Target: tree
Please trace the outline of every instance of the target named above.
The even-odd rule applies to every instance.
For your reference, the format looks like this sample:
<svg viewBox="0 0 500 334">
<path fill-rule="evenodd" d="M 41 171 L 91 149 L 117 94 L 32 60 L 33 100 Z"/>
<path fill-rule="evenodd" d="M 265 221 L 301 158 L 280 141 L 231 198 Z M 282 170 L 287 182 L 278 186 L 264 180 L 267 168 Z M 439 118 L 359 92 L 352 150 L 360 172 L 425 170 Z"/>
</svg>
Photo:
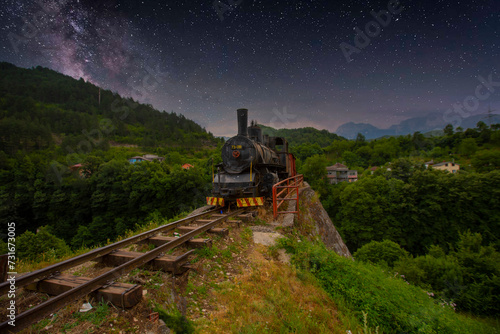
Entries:
<svg viewBox="0 0 500 334">
<path fill-rule="evenodd" d="M 406 238 L 405 234 L 402 228 L 406 220 L 400 218 L 404 216 L 404 206 L 406 201 L 403 190 L 404 184 L 402 181 L 394 179 L 387 179 L 381 176 L 363 178 L 347 187 L 339 194 L 340 200 L 339 211 L 335 218 L 338 223 L 339 230 L 351 251 L 356 249 L 373 240 L 381 241 L 385 239 L 389 239 L 401 244 Z"/>
<path fill-rule="evenodd" d="M 313 188 L 320 186 L 325 183 L 327 173 L 326 169 L 327 163 L 326 159 L 324 155 L 314 155 L 314 156 L 307 158 L 302 167 L 302 173 L 304 176 L 310 183 Z"/>
<path fill-rule="evenodd" d="M 318 143 L 303 143 L 303 144 L 296 146 L 291 149 L 292 153 L 294 153 L 295 157 L 301 160 L 305 160 L 309 157 L 310 157 L 314 155 L 318 155 L 323 154 L 323 150 L 322 149 Z"/>
<path fill-rule="evenodd" d="M 445 135 L 450 136 L 452 136 L 454 133 L 453 129 L 453 125 L 451 124 L 447 124 L 443 130 L 445 134 Z"/>
<path fill-rule="evenodd" d="M 499 304 L 500 300 L 500 282 L 498 278 L 500 274 L 500 255 L 493 246 L 483 246 L 482 237 L 479 233 L 461 232 L 456 247 L 446 254 L 440 246 L 431 246 L 427 254 L 413 258 L 409 257 L 400 258 L 395 264 L 394 270 L 401 274 L 410 282 L 432 291 L 441 299 L 456 303 L 457 309 L 480 315 L 496 315 L 500 310 Z"/>
<path fill-rule="evenodd" d="M 363 246 L 357 250 L 354 254 L 354 258 L 357 260 L 369 262 L 376 264 L 381 264 L 392 268 L 395 262 L 401 258 L 409 256 L 408 252 L 400 247 L 397 243 L 389 240 L 384 240 L 380 242 L 378 241 L 373 241 Z"/>
<path fill-rule="evenodd" d="M 488 129 L 488 127 L 483 121 L 479 121 L 476 125 L 476 126 L 480 132 L 484 131 L 484 130 Z"/>
<path fill-rule="evenodd" d="M 348 151 L 346 153 L 345 151 L 342 157 L 346 164 L 351 168 L 355 167 L 356 166 L 360 166 L 365 165 L 365 164 L 361 158 L 355 153 Z"/>
<path fill-rule="evenodd" d="M 358 133 L 356 139 L 355 143 L 355 147 L 358 147 L 364 145 L 366 141 L 366 137 L 361 133 Z"/>
<path fill-rule="evenodd" d="M 429 156 L 432 158 L 438 158 L 443 157 L 446 153 L 444 149 L 438 146 L 436 146 L 429 152 Z"/>
<path fill-rule="evenodd" d="M 459 146 L 458 151 L 461 155 L 463 155 L 467 157 L 469 157 L 475 153 L 478 149 L 478 147 L 476 143 L 476 140 L 472 138 L 467 138 L 463 140 L 462 141 Z"/>
<path fill-rule="evenodd" d="M 416 167 L 414 165 L 409 159 L 405 158 L 401 158 L 396 160 L 391 164 L 391 177 L 407 182 L 411 176 L 413 172 Z M 422 167 L 419 168 L 422 169 Z"/>
<path fill-rule="evenodd" d="M 479 172 L 486 172 L 491 171 L 496 169 L 500 169 L 500 151 L 484 150 L 476 153 L 473 157 L 471 161 L 473 167 Z"/>
</svg>

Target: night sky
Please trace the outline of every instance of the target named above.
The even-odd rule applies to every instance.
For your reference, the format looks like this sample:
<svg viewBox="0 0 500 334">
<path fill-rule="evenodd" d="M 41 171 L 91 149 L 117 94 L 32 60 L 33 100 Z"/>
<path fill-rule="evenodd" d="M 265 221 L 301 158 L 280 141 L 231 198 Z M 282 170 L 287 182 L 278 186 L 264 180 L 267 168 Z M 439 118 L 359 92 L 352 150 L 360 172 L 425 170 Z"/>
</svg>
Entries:
<svg viewBox="0 0 500 334">
<path fill-rule="evenodd" d="M 194 120 L 216 135 L 232 135 L 236 132 L 235 109 L 243 107 L 250 109 L 249 118 L 277 128 L 292 128 L 308 126 L 334 131 L 345 122 L 367 122 L 379 127 L 387 127 L 409 118 L 440 111 L 446 117 L 485 113 L 489 106 L 500 112 L 500 1 L 496 0 L 372 1 L 331 1 L 323 0 L 303 1 L 255 0 L 125 1 L 112 0 L 96 1 L 58 0 L 44 1 L 0 0 L 0 61 L 7 61 L 22 67 L 45 66 L 77 78 L 81 77 L 102 87 L 150 104 L 159 110 L 174 111 Z M 468 110 L 452 109 L 455 102 Z M 480 87 L 480 77 L 491 83 Z"/>
</svg>

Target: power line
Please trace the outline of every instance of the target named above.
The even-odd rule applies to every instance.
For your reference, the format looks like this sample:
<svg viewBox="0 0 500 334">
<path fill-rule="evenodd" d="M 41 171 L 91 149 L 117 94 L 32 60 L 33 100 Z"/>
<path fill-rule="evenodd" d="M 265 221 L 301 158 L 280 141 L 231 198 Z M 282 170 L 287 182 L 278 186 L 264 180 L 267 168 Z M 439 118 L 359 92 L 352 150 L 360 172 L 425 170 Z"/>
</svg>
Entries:
<svg viewBox="0 0 500 334">
<path fill-rule="evenodd" d="M 492 122 L 492 119 L 494 115 L 493 116 L 492 112 L 497 110 L 491 110 L 491 105 L 489 105 L 488 112 L 488 116 L 484 117 L 484 119 L 488 119 L 489 125 L 491 129 Z"/>
</svg>

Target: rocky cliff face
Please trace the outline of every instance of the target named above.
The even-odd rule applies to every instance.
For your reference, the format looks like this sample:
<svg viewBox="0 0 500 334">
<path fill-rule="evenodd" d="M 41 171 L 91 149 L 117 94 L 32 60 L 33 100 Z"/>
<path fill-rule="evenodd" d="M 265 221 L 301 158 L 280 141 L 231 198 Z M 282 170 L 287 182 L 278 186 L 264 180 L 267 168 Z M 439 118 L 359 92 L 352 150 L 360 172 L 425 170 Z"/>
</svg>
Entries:
<svg viewBox="0 0 500 334">
<path fill-rule="evenodd" d="M 309 219 L 313 221 L 314 225 L 313 235 L 319 236 L 324 243 L 328 248 L 333 250 L 338 254 L 345 257 L 352 257 L 350 252 L 326 211 L 323 207 L 316 194 L 312 188 L 309 187 L 304 189 L 301 195 L 301 201 L 305 208 L 303 219 L 307 220 Z"/>
<path fill-rule="evenodd" d="M 299 206 L 300 214 L 299 218 L 294 214 L 288 214 L 283 218 L 282 226 L 293 226 L 301 231 L 304 236 L 313 239 L 318 238 L 322 240 L 326 247 L 334 251 L 341 256 L 352 258 L 351 253 L 341 237 L 313 189 L 306 183 L 304 183 L 305 187 L 300 189 L 300 199 Z M 295 202 L 291 200 L 289 210 L 294 212 L 295 208 Z"/>
</svg>

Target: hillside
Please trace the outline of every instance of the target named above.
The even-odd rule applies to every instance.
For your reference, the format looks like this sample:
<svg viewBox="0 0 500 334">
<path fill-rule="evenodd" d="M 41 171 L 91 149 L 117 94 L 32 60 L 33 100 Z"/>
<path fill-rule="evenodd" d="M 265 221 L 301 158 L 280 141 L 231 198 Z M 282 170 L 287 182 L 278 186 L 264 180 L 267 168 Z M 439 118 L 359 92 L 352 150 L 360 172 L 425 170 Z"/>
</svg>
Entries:
<svg viewBox="0 0 500 334">
<path fill-rule="evenodd" d="M 337 140 L 345 140 L 345 138 L 339 136 L 326 130 L 318 130 L 314 128 L 310 127 L 295 129 L 276 129 L 259 124 L 259 127 L 261 127 L 264 134 L 271 136 L 285 137 L 288 141 L 291 147 L 298 146 L 304 144 L 317 144 L 321 147 L 325 147 L 331 144 L 332 141 Z"/>
<path fill-rule="evenodd" d="M 141 223 L 149 216 L 169 218 L 181 212 L 202 204 L 210 183 L 210 158 L 217 159 L 216 148 L 222 142 L 193 121 L 175 113 L 161 112 L 148 105 L 140 104 L 80 79 L 76 80 L 49 69 L 40 67 L 25 69 L 6 63 L 0 63 L 0 220 L 15 222 L 19 234 L 27 230 L 34 232 L 41 227 L 48 225 L 51 232 L 75 248 L 85 245 L 95 245 L 114 238 Z M 144 154 L 155 154 L 164 158 L 163 162 L 145 162 L 135 165 L 128 162 L 128 158 Z M 186 172 L 180 167 L 187 162 L 196 167 Z M 175 191 L 177 196 L 168 196 Z"/>
<path fill-rule="evenodd" d="M 82 79 L 78 80 L 46 68 L 38 67 L 29 69 L 19 68 L 11 64 L 2 62 L 0 68 L 0 148 L 10 156 L 19 150 L 30 151 L 49 148 L 55 145 L 65 148 L 67 154 L 79 150 L 81 146 L 85 146 L 85 152 L 93 148 L 107 148 L 109 143 L 134 145 L 153 148 L 166 146 L 185 147 L 215 146 L 218 141 L 195 122 L 175 113 L 161 112 L 148 105 L 140 104 L 129 98 L 124 98 L 108 90 L 102 89 Z"/>
<path fill-rule="evenodd" d="M 346 139 L 326 130 L 318 130 L 312 127 L 293 129 L 276 129 L 262 125 L 258 125 L 262 128 L 263 133 L 272 136 L 285 137 L 289 144 L 289 150 L 299 161 L 304 160 L 308 157 L 318 154 L 322 154 L 325 148 L 329 146 L 334 142 L 342 141 L 346 141 Z"/>
</svg>

